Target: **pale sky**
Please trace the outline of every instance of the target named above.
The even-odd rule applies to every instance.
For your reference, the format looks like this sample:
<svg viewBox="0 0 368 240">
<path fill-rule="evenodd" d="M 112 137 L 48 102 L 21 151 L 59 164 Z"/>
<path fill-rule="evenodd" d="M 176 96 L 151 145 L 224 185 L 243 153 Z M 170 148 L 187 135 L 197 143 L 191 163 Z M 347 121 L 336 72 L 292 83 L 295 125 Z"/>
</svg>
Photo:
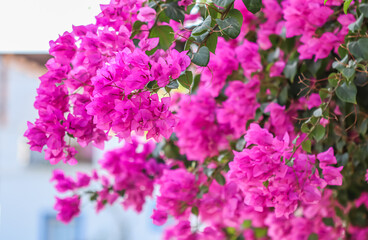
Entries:
<svg viewBox="0 0 368 240">
<path fill-rule="evenodd" d="M 44 53 L 48 52 L 49 44 L 49 40 L 55 40 L 58 36 L 66 31 L 71 31 L 73 25 L 83 25 L 95 22 L 94 16 L 100 12 L 99 8 L 99 4 L 106 4 L 110 0 L 0 0 L 0 53 Z"/>
</svg>

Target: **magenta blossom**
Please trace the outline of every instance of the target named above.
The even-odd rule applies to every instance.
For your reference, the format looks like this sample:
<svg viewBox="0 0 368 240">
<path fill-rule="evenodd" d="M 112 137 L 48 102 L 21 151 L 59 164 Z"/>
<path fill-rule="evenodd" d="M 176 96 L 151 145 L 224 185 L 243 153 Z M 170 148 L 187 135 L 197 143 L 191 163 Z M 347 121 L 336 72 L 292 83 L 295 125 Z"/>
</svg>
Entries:
<svg viewBox="0 0 368 240">
<path fill-rule="evenodd" d="M 70 222 L 73 217 L 77 216 L 80 212 L 79 205 L 80 207 L 80 197 L 76 195 L 75 196 L 69 197 L 63 199 L 56 197 L 56 202 L 54 206 L 54 209 L 58 211 L 57 219 L 65 223 L 66 223 Z"/>
</svg>

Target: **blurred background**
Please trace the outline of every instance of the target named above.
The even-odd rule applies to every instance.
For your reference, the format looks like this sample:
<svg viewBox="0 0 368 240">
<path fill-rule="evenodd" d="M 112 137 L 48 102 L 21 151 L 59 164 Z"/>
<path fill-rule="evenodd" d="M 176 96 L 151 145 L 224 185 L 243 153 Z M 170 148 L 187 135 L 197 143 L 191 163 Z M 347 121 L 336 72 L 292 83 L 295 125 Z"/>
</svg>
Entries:
<svg viewBox="0 0 368 240">
<path fill-rule="evenodd" d="M 33 106 L 39 81 L 38 77 L 46 72 L 44 65 L 49 58 L 48 51 L 50 40 L 54 40 L 65 31 L 71 31 L 73 25 L 82 25 L 95 22 L 94 18 L 99 12 L 99 4 L 107 4 L 108 0 L 22 0 L 12 1 L 0 0 L 0 7 L 0 240 L 121 240 L 151 240 L 160 239 L 162 228 L 153 225 L 150 216 L 155 205 L 152 200 L 147 202 L 142 213 L 138 215 L 132 211 L 126 211 L 118 204 L 112 207 L 108 207 L 98 214 L 95 213 L 94 206 L 86 201 L 83 202 L 80 216 L 67 225 L 56 220 L 56 213 L 53 209 L 55 195 L 57 194 L 49 180 L 53 169 L 61 168 L 73 176 L 76 171 L 89 171 L 97 166 L 98 159 L 102 156 L 103 152 L 93 148 L 84 149 L 79 156 L 79 162 L 77 166 L 70 167 L 64 164 L 50 165 L 44 158 L 43 154 L 30 151 L 27 141 L 23 135 L 26 129 L 26 122 L 35 120 L 37 113 Z M 110 142 L 105 150 L 116 147 L 117 142 Z"/>
</svg>

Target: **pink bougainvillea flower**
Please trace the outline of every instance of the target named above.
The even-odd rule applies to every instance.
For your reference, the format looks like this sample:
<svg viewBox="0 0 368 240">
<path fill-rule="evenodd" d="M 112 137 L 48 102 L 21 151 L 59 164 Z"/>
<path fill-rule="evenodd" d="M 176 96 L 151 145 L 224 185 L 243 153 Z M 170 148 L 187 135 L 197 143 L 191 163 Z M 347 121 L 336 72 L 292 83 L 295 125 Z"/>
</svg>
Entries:
<svg viewBox="0 0 368 240">
<path fill-rule="evenodd" d="M 80 212 L 79 205 L 80 207 L 80 197 L 77 195 L 74 196 L 65 198 L 64 199 L 56 197 L 56 202 L 54 206 L 54 209 L 58 211 L 57 219 L 65 223 L 67 223 L 71 221 L 73 217 L 77 216 Z"/>
<path fill-rule="evenodd" d="M 152 21 L 154 20 L 156 16 L 156 12 L 153 8 L 149 7 L 143 7 L 139 9 L 139 12 L 137 17 L 139 21 L 146 22 Z"/>
<path fill-rule="evenodd" d="M 153 220 L 153 222 L 154 224 L 159 226 L 162 225 L 167 221 L 168 215 L 166 211 L 158 210 L 153 210 L 153 213 L 151 217 Z"/>
</svg>

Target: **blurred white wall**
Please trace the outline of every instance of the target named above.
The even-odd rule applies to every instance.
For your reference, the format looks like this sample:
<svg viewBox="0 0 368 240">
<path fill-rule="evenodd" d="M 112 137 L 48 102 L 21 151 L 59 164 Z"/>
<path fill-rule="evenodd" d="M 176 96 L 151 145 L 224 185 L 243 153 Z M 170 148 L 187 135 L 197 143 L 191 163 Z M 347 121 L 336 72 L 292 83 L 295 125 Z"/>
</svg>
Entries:
<svg viewBox="0 0 368 240">
<path fill-rule="evenodd" d="M 66 31 L 71 31 L 73 25 L 82 25 L 94 23 L 95 21 L 94 17 L 100 12 L 99 5 L 108 3 L 110 0 L 0 0 L 0 53 L 29 52 L 38 52 L 43 53 L 48 51 L 49 46 L 48 44 L 50 40 L 56 40 L 59 34 L 63 34 Z"/>
</svg>

